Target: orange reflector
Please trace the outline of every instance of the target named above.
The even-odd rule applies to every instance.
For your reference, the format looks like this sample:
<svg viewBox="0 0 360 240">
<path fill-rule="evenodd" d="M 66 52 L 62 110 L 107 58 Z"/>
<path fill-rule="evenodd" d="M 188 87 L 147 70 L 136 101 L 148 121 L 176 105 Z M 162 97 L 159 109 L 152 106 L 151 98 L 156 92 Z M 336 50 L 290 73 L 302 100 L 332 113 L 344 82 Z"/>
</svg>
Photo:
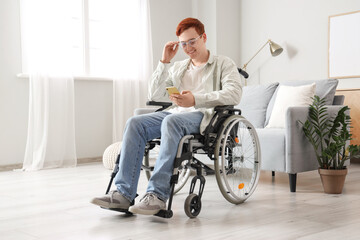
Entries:
<svg viewBox="0 0 360 240">
<path fill-rule="evenodd" d="M 235 141 L 237 143 L 239 143 L 239 140 L 236 136 Z"/>
<path fill-rule="evenodd" d="M 244 187 L 244 183 L 240 183 L 238 186 L 239 189 L 243 189 Z"/>
</svg>

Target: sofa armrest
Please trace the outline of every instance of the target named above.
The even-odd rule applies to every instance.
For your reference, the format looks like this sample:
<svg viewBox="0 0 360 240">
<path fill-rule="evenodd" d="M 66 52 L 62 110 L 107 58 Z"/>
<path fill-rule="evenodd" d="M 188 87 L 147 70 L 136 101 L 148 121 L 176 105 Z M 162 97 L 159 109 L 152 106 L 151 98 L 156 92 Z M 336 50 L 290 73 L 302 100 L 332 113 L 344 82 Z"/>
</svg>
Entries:
<svg viewBox="0 0 360 240">
<path fill-rule="evenodd" d="M 285 154 L 285 168 L 287 173 L 296 173 L 318 169 L 318 164 L 314 150 L 308 139 L 306 138 L 304 132 L 303 134 L 302 126 L 299 121 L 303 122 L 303 123 L 307 120 L 309 112 L 309 107 L 289 107 L 286 113 L 285 128 L 285 147 L 286 145 Z M 341 105 L 330 105 L 332 106 L 327 106 L 330 117 L 335 117 L 338 112 L 343 106 Z"/>
<path fill-rule="evenodd" d="M 139 115 L 150 113 L 157 112 L 155 111 L 159 108 L 138 108 L 134 110 L 134 116 Z"/>
<path fill-rule="evenodd" d="M 134 116 L 139 115 L 156 112 L 157 111 L 161 111 L 171 106 L 173 104 L 170 102 L 161 102 L 151 101 L 147 101 L 146 104 L 147 106 L 151 106 L 153 107 L 145 108 L 138 108 L 134 110 Z M 157 108 L 153 108 L 155 107 L 153 106 L 157 106 Z M 158 108 L 159 106 L 162 108 Z"/>
</svg>

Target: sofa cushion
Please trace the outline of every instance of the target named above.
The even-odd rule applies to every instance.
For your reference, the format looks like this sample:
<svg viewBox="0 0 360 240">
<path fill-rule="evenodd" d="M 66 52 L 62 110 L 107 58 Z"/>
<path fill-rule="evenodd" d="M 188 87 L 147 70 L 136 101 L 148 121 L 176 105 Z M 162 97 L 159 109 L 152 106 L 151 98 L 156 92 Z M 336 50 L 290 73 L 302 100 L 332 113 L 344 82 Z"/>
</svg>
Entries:
<svg viewBox="0 0 360 240">
<path fill-rule="evenodd" d="M 285 128 L 285 120 L 286 112 L 289 107 L 300 106 L 308 106 L 312 103 L 316 86 L 314 82 L 313 84 L 300 86 L 287 86 L 281 85 L 278 90 L 273 109 L 268 123 L 265 128 Z"/>
<path fill-rule="evenodd" d="M 261 85 L 247 86 L 243 87 L 242 98 L 240 104 L 235 107 L 241 109 L 242 115 L 251 123 L 257 128 L 263 128 L 265 123 L 266 116 L 266 112 L 269 102 L 277 87 L 279 83 L 271 83 L 273 84 Z"/>
<path fill-rule="evenodd" d="M 326 80 L 321 80 L 313 81 L 309 80 L 305 81 L 295 81 L 280 83 L 279 87 L 280 86 L 282 85 L 289 86 L 295 86 L 308 85 L 315 82 L 316 86 L 315 95 L 319 96 L 321 98 L 325 98 L 326 100 L 326 105 L 332 105 L 336 90 L 338 84 L 338 80 L 336 79 L 324 79 Z M 267 125 L 269 121 L 274 105 L 275 100 L 278 89 L 277 89 L 273 95 L 268 105 L 268 107 L 266 113 L 266 118 L 265 125 Z"/>
</svg>

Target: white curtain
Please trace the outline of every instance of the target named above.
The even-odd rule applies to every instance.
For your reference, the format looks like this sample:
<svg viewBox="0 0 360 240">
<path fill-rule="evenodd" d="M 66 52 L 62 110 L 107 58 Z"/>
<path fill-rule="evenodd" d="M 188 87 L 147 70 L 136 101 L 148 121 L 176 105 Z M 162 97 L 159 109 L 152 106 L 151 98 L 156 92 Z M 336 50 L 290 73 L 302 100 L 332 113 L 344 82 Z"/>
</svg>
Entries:
<svg viewBox="0 0 360 240">
<path fill-rule="evenodd" d="M 127 20 L 122 29 L 126 32 L 128 37 L 125 43 L 121 44 L 117 49 L 117 53 L 119 57 L 118 66 L 118 73 L 114 75 L 113 82 L 113 142 L 121 141 L 125 124 L 128 118 L 132 116 L 135 109 L 141 107 L 145 106 L 147 99 L 148 83 L 152 73 L 152 65 L 153 67 L 152 56 L 151 27 L 150 18 L 149 4 L 148 0 L 138 0 L 136 1 L 132 1 L 134 10 L 131 15 L 125 15 Z"/>
<path fill-rule="evenodd" d="M 30 73 L 30 90 L 29 123 L 28 138 L 24 166 L 24 170 L 40 169 L 46 167 L 72 166 L 76 164 L 76 155 L 75 151 L 73 77 L 68 77 L 74 74 L 78 74 L 84 55 L 82 49 L 88 49 L 85 66 L 93 76 L 110 77 L 113 81 L 113 142 L 121 140 L 125 123 L 128 118 L 133 115 L 133 109 L 144 106 L 147 98 L 148 81 L 152 72 L 152 48 L 149 9 L 149 0 L 21 0 L 21 11 L 22 45 L 24 69 Z M 86 15 L 90 18 L 87 26 L 89 41 L 84 45 L 81 27 L 83 23 L 81 18 Z M 77 17 L 77 13 L 85 6 L 89 7 L 82 15 Z"/>
<path fill-rule="evenodd" d="M 72 19 L 70 11 L 66 11 L 72 2 L 69 0 L 21 0 L 21 25 L 23 60 L 23 69 L 29 73 L 30 82 L 29 93 L 29 110 L 28 133 L 25 157 L 24 159 L 23 170 L 38 170 L 43 168 L 72 166 L 76 166 L 75 136 L 74 123 L 74 80 L 71 76 L 72 69 L 75 58 L 71 50 L 73 42 L 69 29 L 72 29 Z"/>
<path fill-rule="evenodd" d="M 28 135 L 25 156 L 23 167 L 24 170 L 37 170 L 45 168 L 76 166 L 75 134 L 74 117 L 74 81 L 72 77 L 55 77 L 47 75 L 38 75 L 34 74 L 30 76 L 29 116 L 28 129 Z"/>
</svg>

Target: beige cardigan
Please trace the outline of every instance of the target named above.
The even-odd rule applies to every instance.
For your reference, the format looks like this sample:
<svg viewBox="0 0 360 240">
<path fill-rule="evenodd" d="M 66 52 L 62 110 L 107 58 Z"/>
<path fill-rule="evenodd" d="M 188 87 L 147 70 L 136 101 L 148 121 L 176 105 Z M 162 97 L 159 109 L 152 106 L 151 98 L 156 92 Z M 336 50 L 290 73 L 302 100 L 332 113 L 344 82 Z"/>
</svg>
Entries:
<svg viewBox="0 0 360 240">
<path fill-rule="evenodd" d="M 214 113 L 214 107 L 220 105 L 236 105 L 240 102 L 242 91 L 240 75 L 234 62 L 230 58 L 222 56 L 215 56 L 210 54 L 208 61 L 204 69 L 202 80 L 205 84 L 205 94 L 194 94 L 195 100 L 195 108 L 204 113 L 204 115 L 200 127 L 200 131 L 202 134 L 210 121 Z M 152 76 L 150 84 L 148 98 L 152 101 L 156 101 L 169 102 L 168 94 L 165 87 L 172 86 L 179 87 L 187 68 L 190 63 L 191 59 L 186 59 L 186 60 L 175 62 L 170 68 L 170 64 L 159 63 Z M 168 110 L 176 106 L 174 105 L 168 108 Z"/>
</svg>

